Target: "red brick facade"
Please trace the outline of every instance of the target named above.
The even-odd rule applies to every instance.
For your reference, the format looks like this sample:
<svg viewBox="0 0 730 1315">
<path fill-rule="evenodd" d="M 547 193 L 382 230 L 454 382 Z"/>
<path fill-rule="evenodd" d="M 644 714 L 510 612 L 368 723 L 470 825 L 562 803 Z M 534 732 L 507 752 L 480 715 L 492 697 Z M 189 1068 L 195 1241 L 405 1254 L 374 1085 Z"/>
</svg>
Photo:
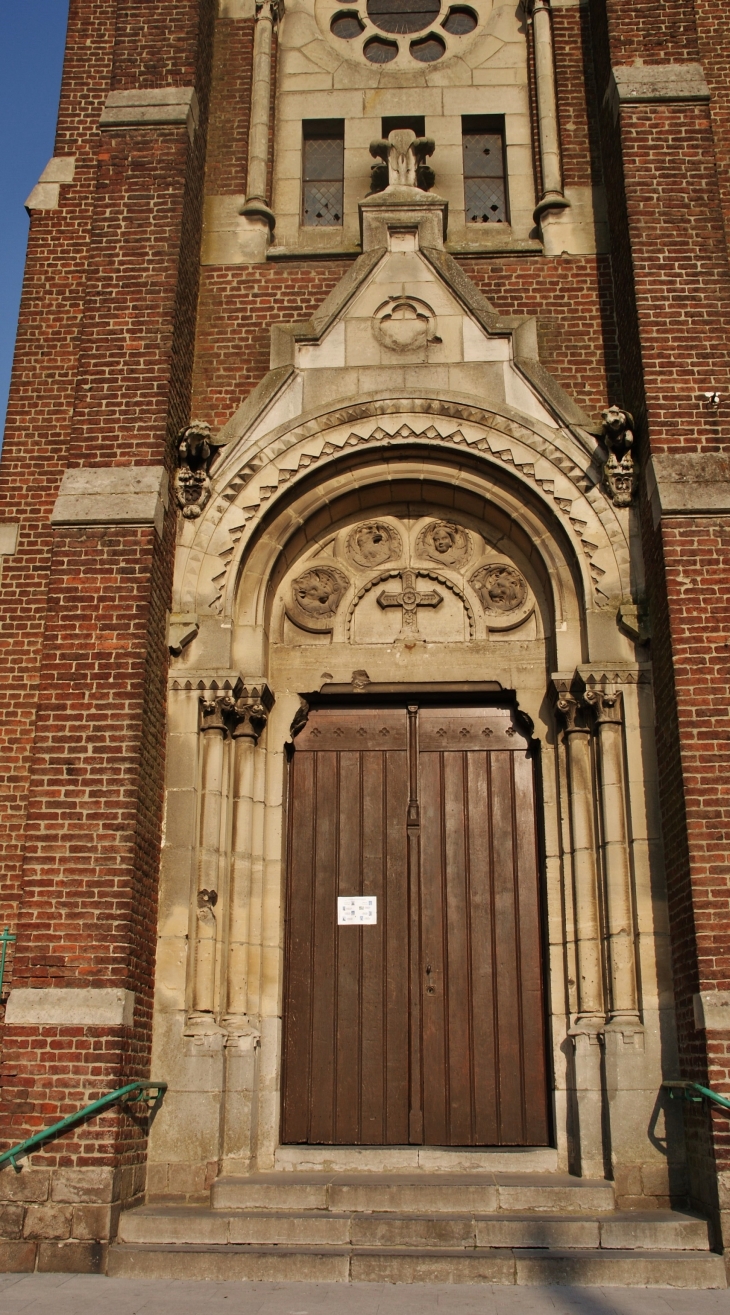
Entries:
<svg viewBox="0 0 730 1315">
<path fill-rule="evenodd" d="M 175 465 L 175 435 L 194 416 L 220 429 L 269 369 L 270 324 L 307 321 L 351 266 L 352 256 L 199 266 L 204 194 L 237 197 L 245 192 L 254 22 L 215 17 L 213 0 L 164 6 L 147 0 L 73 0 L 55 155 L 76 157 L 74 183 L 62 186 L 58 209 L 33 212 L 0 486 L 0 522 L 20 523 L 18 551 L 0 561 L 0 659 L 6 696 L 0 739 L 0 919 L 18 934 L 3 988 L 114 987 L 136 992 L 135 1027 L 7 1027 L 2 1041 L 2 1147 L 7 1147 L 131 1078 L 150 1076 L 151 1017 L 165 754 L 166 632 L 175 545 L 175 515 L 168 511 L 161 538 L 153 527 L 51 528 L 50 516 L 66 469 Z M 651 456 L 727 454 L 730 437 L 729 64 L 723 17 L 709 6 L 592 0 L 592 6 L 556 7 L 552 18 L 564 186 L 606 188 L 612 253 L 547 256 L 536 250 L 458 256 L 461 267 L 502 316 L 536 316 L 541 363 L 590 416 L 616 401 L 634 412 L 642 471 Z M 728 712 L 730 693 L 730 513 L 653 520 L 643 475 L 639 494 L 651 616 L 660 779 L 682 1075 L 730 1094 L 730 1031 L 710 1039 L 693 1025 L 693 995 L 730 988 L 730 834 Z M 104 1169 L 117 1174 L 103 1201 L 113 1207 L 143 1190 L 145 1139 L 139 1122 L 119 1109 L 37 1152 L 24 1202 L 30 1209 L 52 1198 L 47 1170 Z M 610 70 L 638 61 L 645 65 L 702 63 L 713 99 L 610 105 Z M 193 136 L 184 124 L 99 130 L 99 120 L 109 91 L 195 87 L 201 115 Z M 730 1171 L 728 1120 L 697 1107 L 686 1116 L 694 1203 L 711 1210 L 717 1202 L 717 1173 Z M 71 1267 L 99 1267 L 111 1224 L 76 1215 L 58 1187 L 59 1222 L 39 1263 L 53 1268 L 56 1244 L 77 1247 Z M 39 1239 L 18 1214 L 9 1235 L 21 1268 Z M 719 408 L 702 395 L 719 391 Z"/>
</svg>

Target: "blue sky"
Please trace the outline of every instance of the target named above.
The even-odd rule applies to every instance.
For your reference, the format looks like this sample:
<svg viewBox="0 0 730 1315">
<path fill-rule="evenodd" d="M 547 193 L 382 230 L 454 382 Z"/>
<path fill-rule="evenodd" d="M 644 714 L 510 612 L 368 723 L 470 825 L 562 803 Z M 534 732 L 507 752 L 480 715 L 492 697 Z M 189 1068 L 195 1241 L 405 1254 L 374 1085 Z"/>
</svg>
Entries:
<svg viewBox="0 0 730 1315">
<path fill-rule="evenodd" d="M 68 7 L 68 0 L 0 0 L 0 176 L 2 183 L 0 190 L 0 430 L 4 424 L 29 222 L 23 203 L 53 152 Z"/>
</svg>

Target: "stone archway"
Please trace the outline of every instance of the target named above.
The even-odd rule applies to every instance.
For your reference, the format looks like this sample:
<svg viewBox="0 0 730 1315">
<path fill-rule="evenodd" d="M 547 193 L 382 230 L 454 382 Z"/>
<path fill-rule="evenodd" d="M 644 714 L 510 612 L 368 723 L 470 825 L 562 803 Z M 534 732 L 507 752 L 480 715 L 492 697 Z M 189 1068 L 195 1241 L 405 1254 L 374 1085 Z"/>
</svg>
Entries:
<svg viewBox="0 0 730 1315">
<path fill-rule="evenodd" d="M 576 750 L 593 735 L 576 682 L 620 709 L 618 737 L 634 765 L 647 715 L 642 672 L 616 622 L 616 605 L 628 591 L 626 527 L 590 477 L 590 457 L 577 464 L 574 440 L 464 408 L 457 424 L 452 404 L 429 402 L 416 412 L 411 402 L 395 415 L 382 403 L 284 428 L 223 461 L 204 515 L 182 529 L 176 606 L 194 613 L 199 635 L 174 664 L 170 707 L 172 739 L 188 762 L 187 806 L 171 847 L 185 857 L 174 878 L 177 926 L 187 925 L 190 948 L 173 973 L 175 1007 L 161 1007 L 158 1036 L 196 1056 L 210 1095 L 210 1123 L 195 1131 L 227 1172 L 282 1164 L 280 1138 L 284 799 L 285 761 L 303 694 L 389 684 L 404 687 L 493 681 L 529 714 L 542 749 L 545 914 L 554 929 L 548 961 L 557 1163 L 602 1173 L 600 1053 L 592 1043 L 605 1026 L 611 1005 L 601 986 L 586 1015 L 586 964 L 596 961 L 600 976 L 614 960 L 611 935 L 597 924 L 605 867 L 592 818 L 600 802 L 598 757 L 582 787 Z M 621 842 L 628 857 L 622 879 L 632 910 L 640 904 L 632 883 L 650 880 L 639 815 Z M 403 626 L 403 595 L 410 591 L 440 595 L 437 607 L 418 606 L 418 639 Z M 578 708 L 564 743 L 554 716 L 557 695 L 566 709 Z M 577 1071 L 560 1048 L 577 1055 L 585 1035 L 586 1056 L 577 1096 L 570 1095 Z M 169 1134 L 162 1123 L 152 1136 L 155 1155 L 169 1154 Z M 206 993 L 197 993 L 200 965 L 207 965 Z M 437 545 L 432 536 L 436 525 L 448 527 Z M 507 609 L 500 612 L 499 595 L 507 584 Z M 616 785 L 626 817 L 625 782 Z"/>
</svg>

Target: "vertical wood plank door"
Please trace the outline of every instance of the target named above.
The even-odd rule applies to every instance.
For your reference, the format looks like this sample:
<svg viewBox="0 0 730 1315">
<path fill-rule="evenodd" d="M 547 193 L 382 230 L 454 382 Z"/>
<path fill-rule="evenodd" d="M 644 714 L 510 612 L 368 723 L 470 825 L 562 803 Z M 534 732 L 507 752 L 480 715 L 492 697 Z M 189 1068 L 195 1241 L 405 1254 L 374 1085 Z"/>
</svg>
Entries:
<svg viewBox="0 0 730 1315">
<path fill-rule="evenodd" d="M 406 827 L 408 769 L 405 709 L 378 711 L 314 711 L 295 742 L 290 779 L 282 1133 L 282 1142 L 378 1145 L 407 1143 L 409 1106 L 408 1031 L 408 917 Z M 337 925 L 337 897 L 374 894 L 378 903 L 376 925 Z"/>
<path fill-rule="evenodd" d="M 316 709 L 295 743 L 289 785 L 283 1049 L 282 1143 L 365 1145 L 546 1145 L 549 1138 L 534 774 L 528 743 L 506 709 L 414 709 L 404 709 Z M 337 926 L 337 896 L 375 895 L 378 923 L 364 926 Z"/>
<path fill-rule="evenodd" d="M 421 829 L 422 1027 L 424 1143 L 435 1145 L 546 1145 L 549 1138 L 534 775 L 527 739 L 515 727 L 506 710 L 422 709 L 419 716 L 419 794 Z"/>
</svg>

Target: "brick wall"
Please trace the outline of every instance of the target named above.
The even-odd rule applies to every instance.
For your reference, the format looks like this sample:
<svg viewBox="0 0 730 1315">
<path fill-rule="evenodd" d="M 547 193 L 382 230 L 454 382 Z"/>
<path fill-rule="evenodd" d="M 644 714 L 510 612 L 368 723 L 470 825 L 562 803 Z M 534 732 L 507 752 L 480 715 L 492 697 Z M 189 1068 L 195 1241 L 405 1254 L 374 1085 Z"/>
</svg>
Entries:
<svg viewBox="0 0 730 1315">
<path fill-rule="evenodd" d="M 638 419 L 638 453 L 643 465 L 651 454 L 727 452 L 730 418 L 727 404 L 714 411 L 705 404 L 701 393 L 715 389 L 728 396 L 727 322 L 730 311 L 730 274 L 723 222 L 723 163 L 715 155 L 718 121 L 705 103 L 666 103 L 623 105 L 617 122 L 605 105 L 601 127 L 612 227 L 625 401 Z M 730 566 L 730 522 L 714 517 L 670 517 L 655 528 L 644 494 L 641 515 L 652 619 L 658 753 L 682 1075 L 728 1092 L 727 1037 L 696 1030 L 691 998 L 698 989 L 726 989 L 730 976 L 727 937 L 730 818 L 724 801 L 730 758 L 723 743 L 730 690 L 727 583 Z M 677 4 L 624 6 L 610 0 L 592 8 L 598 89 L 607 85 L 610 64 L 697 61 L 700 53 L 693 8 Z M 694 1200 L 706 1210 L 718 1207 L 716 1171 L 728 1172 L 730 1147 L 725 1121 L 697 1106 L 687 1110 L 685 1120 Z M 728 1232 L 718 1210 L 717 1228 Z"/>
<path fill-rule="evenodd" d="M 16 519 L 28 488 L 28 518 L 21 525 L 21 542 L 36 559 L 12 558 L 2 580 L 11 609 L 10 635 L 31 627 L 24 654 L 6 649 L 5 658 L 25 664 L 5 669 L 8 688 L 30 686 L 31 697 L 16 704 L 14 733 L 23 775 L 14 773 L 5 824 L 14 837 L 12 881 L 19 894 L 14 986 L 122 986 L 136 992 L 135 1028 L 5 1028 L 1 1116 L 5 1143 L 18 1140 L 136 1076 L 148 1075 L 164 752 L 166 661 L 165 629 L 175 540 L 175 515 L 168 513 L 162 538 L 151 528 L 49 529 L 49 518 L 64 466 L 174 465 L 175 434 L 189 418 L 213 11 L 212 0 L 189 0 L 171 12 L 150 1 L 102 5 L 81 5 L 72 14 L 59 134 L 63 152 L 76 154 L 82 167 L 57 211 L 34 216 L 3 474 L 3 518 Z M 64 1248 L 65 1263 L 83 1245 L 71 1213 L 60 1211 L 56 1175 L 70 1167 L 87 1176 L 93 1203 L 98 1171 L 111 1172 L 111 1204 L 140 1191 L 145 1122 L 119 1108 L 33 1156 L 35 1166 L 50 1166 L 49 1195 L 28 1209 L 21 1224 L 25 1240 Z M 185 125 L 98 132 L 99 116 L 109 88 L 191 86 L 196 85 L 202 120 L 191 144 Z M 12 791 L 28 799 L 23 839 Z M 27 462 L 41 464 L 40 491 L 28 481 Z M 105 36 L 94 62 L 88 31 Z M 26 581 L 38 564 L 36 588 Z M 44 357 L 44 334 L 55 350 Z M 28 426 L 28 400 L 37 412 Z M 86 1249 L 77 1264 L 92 1263 Z"/>
</svg>

